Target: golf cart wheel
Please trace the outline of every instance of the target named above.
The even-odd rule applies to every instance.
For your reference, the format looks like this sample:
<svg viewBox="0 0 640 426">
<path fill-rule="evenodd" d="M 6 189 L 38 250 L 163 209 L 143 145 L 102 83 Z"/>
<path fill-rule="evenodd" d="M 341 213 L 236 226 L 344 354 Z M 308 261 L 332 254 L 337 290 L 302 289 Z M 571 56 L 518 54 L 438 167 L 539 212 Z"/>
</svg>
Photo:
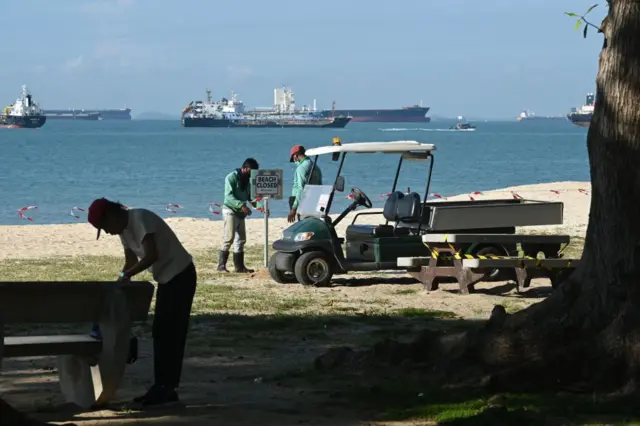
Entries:
<svg viewBox="0 0 640 426">
<path fill-rule="evenodd" d="M 485 281 L 489 282 L 493 282 L 498 281 L 505 279 L 504 275 L 500 269 L 496 268 L 473 268 L 472 271 L 479 274 L 485 273 Z M 475 256 L 505 256 L 505 251 L 498 247 L 494 246 L 483 246 L 471 253 Z"/>
<path fill-rule="evenodd" d="M 295 276 L 292 272 L 287 272 L 281 271 L 276 268 L 276 257 L 279 253 L 274 253 L 269 260 L 268 265 L 268 269 L 270 276 L 276 283 L 283 284 L 288 284 L 297 283 L 297 280 Z"/>
<path fill-rule="evenodd" d="M 296 261 L 294 269 L 296 278 L 298 282 L 306 286 L 310 286 L 321 287 L 329 285 L 333 274 L 331 261 L 325 253 L 321 251 L 313 251 L 302 254 Z"/>
</svg>

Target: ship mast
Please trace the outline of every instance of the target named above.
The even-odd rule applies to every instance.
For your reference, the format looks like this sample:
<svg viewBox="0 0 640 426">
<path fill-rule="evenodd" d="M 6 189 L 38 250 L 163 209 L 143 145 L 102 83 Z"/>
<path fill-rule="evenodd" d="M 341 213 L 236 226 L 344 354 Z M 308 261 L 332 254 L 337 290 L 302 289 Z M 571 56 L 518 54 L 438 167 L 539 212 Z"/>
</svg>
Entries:
<svg viewBox="0 0 640 426">
<path fill-rule="evenodd" d="M 332 103 L 332 118 L 335 118 L 335 114 L 336 104 L 334 100 Z"/>
<path fill-rule="evenodd" d="M 212 93 L 210 89 L 208 87 L 206 90 L 207 97 L 207 101 L 208 103 L 212 103 L 212 98 L 211 93 Z"/>
</svg>

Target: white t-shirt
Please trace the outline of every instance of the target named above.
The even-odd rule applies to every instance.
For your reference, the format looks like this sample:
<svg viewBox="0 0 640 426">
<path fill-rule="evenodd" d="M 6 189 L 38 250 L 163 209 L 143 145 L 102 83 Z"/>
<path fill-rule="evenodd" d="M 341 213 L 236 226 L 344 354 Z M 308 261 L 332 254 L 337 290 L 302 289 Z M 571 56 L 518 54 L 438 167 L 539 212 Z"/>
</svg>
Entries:
<svg viewBox="0 0 640 426">
<path fill-rule="evenodd" d="M 149 269 L 156 281 L 160 284 L 164 284 L 168 282 L 181 272 L 192 262 L 192 258 L 182 245 L 173 231 L 164 220 L 154 213 L 146 209 L 140 208 L 128 209 L 128 225 L 120 236 L 123 246 L 131 250 L 141 259 L 145 256 L 142 241 L 147 234 L 154 234 L 158 255 L 158 259 Z"/>
</svg>

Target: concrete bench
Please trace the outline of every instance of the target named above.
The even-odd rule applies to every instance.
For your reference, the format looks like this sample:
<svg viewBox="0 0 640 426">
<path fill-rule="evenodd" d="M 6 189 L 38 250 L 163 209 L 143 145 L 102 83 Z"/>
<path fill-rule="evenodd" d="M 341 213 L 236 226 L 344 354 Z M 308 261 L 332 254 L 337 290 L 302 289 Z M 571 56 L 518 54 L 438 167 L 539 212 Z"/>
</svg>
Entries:
<svg viewBox="0 0 640 426">
<path fill-rule="evenodd" d="M 507 258 L 497 258 L 495 259 L 463 259 L 462 263 L 464 278 L 468 281 L 472 280 L 471 275 L 471 270 L 477 268 L 513 268 L 515 272 L 519 291 L 529 287 L 532 279 L 542 277 L 549 278 L 554 289 L 578 267 L 580 263 L 580 259 L 568 259 L 564 258 L 550 259 Z"/>
<path fill-rule="evenodd" d="M 123 376 L 129 353 L 132 322 L 146 320 L 155 288 L 150 282 L 0 282 L 0 369 L 4 358 L 14 358 L 44 356 L 58 356 L 57 366 L 61 390 L 66 400 L 83 408 L 90 408 L 104 405 L 114 397 Z M 78 323 L 87 326 L 86 333 L 74 335 L 47 335 L 5 336 L 5 325 L 18 324 L 44 324 Z M 95 340 L 88 335 L 91 323 L 99 323 L 103 336 L 102 340 Z"/>
</svg>

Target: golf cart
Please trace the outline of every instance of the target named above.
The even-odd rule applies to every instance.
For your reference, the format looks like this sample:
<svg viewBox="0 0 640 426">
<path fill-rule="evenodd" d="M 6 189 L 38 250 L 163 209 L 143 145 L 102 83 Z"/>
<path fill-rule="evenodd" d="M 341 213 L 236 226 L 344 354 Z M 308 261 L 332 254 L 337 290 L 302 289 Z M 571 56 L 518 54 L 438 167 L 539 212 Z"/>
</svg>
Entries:
<svg viewBox="0 0 640 426">
<path fill-rule="evenodd" d="M 404 270 L 396 264 L 399 257 L 430 256 L 430 251 L 421 240 L 424 233 L 449 232 L 514 234 L 516 226 L 562 224 L 562 203 L 532 202 L 528 200 L 515 199 L 465 201 L 428 201 L 434 160 L 435 145 L 409 141 L 352 143 L 342 144 L 336 137 L 332 145 L 307 150 L 307 156 L 314 158 L 313 169 L 317 166 L 319 157 L 332 153 L 332 161 L 340 161 L 333 185 L 306 185 L 297 212 L 304 218 L 284 230 L 282 239 L 275 241 L 272 246 L 275 251 L 269 262 L 269 273 L 273 280 L 283 284 L 296 282 L 311 286 L 327 286 L 335 274 L 343 274 L 354 271 Z M 372 203 L 369 197 L 357 187 L 351 188 L 351 204 L 335 219 L 331 219 L 330 212 L 336 193 L 344 191 L 345 181 L 341 174 L 347 154 L 359 154 L 383 153 L 399 155 L 399 159 L 392 187 L 382 211 L 357 213 L 346 230 L 344 238 L 337 236 L 336 227 L 350 213 L 361 207 L 372 209 Z M 397 190 L 398 180 L 403 163 L 409 161 L 427 162 L 428 166 L 425 191 L 422 196 L 415 192 L 405 193 Z M 485 243 L 463 247 L 466 254 L 484 254 L 511 255 L 518 252 L 516 246 Z M 384 222 L 378 225 L 355 224 L 359 215 L 383 215 Z M 558 251 L 560 247 L 545 247 L 549 252 Z"/>
</svg>

